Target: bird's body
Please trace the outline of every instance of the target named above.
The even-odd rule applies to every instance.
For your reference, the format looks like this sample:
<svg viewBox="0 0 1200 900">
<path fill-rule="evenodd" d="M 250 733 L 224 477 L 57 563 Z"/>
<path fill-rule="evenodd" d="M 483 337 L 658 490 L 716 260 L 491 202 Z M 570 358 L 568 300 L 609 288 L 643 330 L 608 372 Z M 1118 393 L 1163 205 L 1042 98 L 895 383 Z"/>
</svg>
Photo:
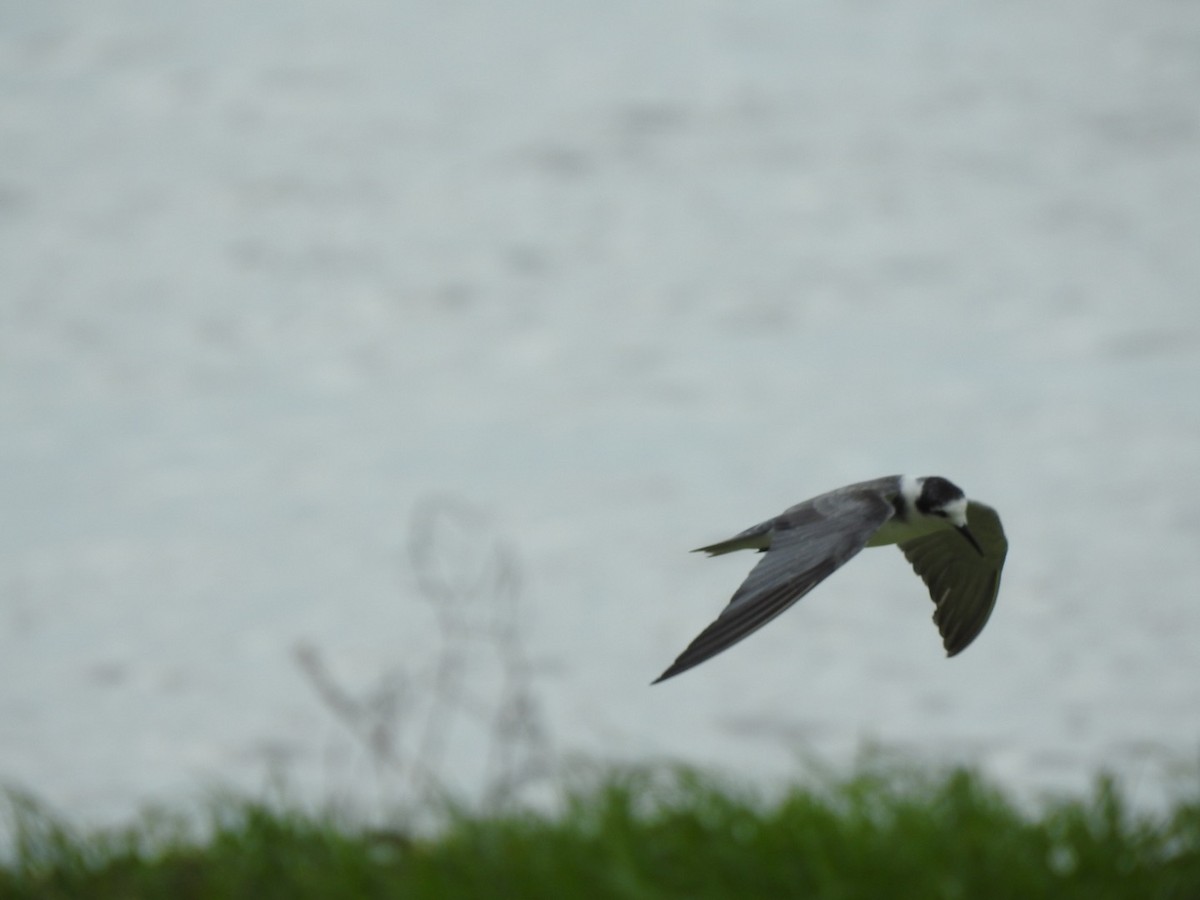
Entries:
<svg viewBox="0 0 1200 900">
<path fill-rule="evenodd" d="M 897 544 L 928 587 L 935 606 L 934 618 L 949 656 L 962 651 L 981 631 L 994 605 L 1008 545 L 996 511 L 983 504 L 967 500 L 960 489 L 942 477 L 889 476 L 843 487 L 795 505 L 778 516 L 750 528 L 729 539 L 697 549 L 712 556 L 750 548 L 765 553 L 717 619 L 697 637 L 656 682 L 670 678 L 722 652 L 784 611 L 865 547 Z"/>
</svg>

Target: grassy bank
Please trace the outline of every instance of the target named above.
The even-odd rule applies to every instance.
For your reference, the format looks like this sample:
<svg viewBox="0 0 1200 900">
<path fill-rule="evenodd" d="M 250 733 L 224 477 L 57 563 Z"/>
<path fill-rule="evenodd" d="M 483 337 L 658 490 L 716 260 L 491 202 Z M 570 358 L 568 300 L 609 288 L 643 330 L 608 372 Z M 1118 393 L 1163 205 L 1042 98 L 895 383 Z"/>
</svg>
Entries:
<svg viewBox="0 0 1200 900">
<path fill-rule="evenodd" d="M 1152 817 L 1132 812 L 1117 785 L 1101 780 L 1090 796 L 1026 811 L 975 773 L 957 770 L 926 777 L 907 771 L 864 771 L 828 784 L 796 787 L 767 802 L 691 770 L 610 770 L 568 790 L 562 808 L 553 814 L 515 811 L 486 815 L 450 814 L 434 838 L 358 829 L 343 821 L 237 801 L 215 806 L 203 839 L 149 818 L 122 834 L 76 834 L 27 801 L 9 797 L 9 826 L 16 838 L 15 850 L 0 869 L 0 897 L 175 898 L 511 897 L 516 898 L 662 897 L 677 898 L 1041 898 L 1200 898 L 1200 797 L 1181 800 L 1172 810 Z"/>
</svg>

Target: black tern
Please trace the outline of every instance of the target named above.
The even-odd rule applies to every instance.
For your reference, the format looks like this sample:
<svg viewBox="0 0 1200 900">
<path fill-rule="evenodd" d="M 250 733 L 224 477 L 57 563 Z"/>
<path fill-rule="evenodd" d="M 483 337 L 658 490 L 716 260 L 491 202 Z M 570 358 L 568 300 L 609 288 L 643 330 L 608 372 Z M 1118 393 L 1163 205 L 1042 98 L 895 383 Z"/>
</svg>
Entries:
<svg viewBox="0 0 1200 900">
<path fill-rule="evenodd" d="M 888 476 L 839 488 L 791 507 L 778 516 L 754 526 L 729 539 L 694 550 L 714 556 L 750 548 L 765 553 L 716 620 L 701 633 L 654 683 L 673 677 L 709 659 L 743 639 L 790 607 L 864 548 L 896 544 L 928 588 L 936 609 L 933 616 L 948 656 L 959 654 L 979 635 L 994 608 L 1008 544 L 997 512 L 986 504 L 967 500 L 962 490 L 943 477 Z"/>
</svg>

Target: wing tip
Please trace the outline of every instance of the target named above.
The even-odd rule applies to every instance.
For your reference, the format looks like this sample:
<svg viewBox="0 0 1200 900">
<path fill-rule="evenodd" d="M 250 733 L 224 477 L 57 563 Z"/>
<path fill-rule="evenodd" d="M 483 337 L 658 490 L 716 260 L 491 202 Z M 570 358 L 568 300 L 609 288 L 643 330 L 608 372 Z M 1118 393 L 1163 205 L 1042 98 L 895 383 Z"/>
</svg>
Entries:
<svg viewBox="0 0 1200 900">
<path fill-rule="evenodd" d="M 965 634 L 953 633 L 947 634 L 944 638 L 943 645 L 946 651 L 946 658 L 952 658 L 958 656 L 973 643 L 982 631 L 983 626 L 981 625 L 972 631 L 969 631 Z"/>
<path fill-rule="evenodd" d="M 677 661 L 670 666 L 666 670 L 650 683 L 650 686 L 653 686 L 669 679 L 692 667 L 693 664 L 682 666 Z"/>
</svg>

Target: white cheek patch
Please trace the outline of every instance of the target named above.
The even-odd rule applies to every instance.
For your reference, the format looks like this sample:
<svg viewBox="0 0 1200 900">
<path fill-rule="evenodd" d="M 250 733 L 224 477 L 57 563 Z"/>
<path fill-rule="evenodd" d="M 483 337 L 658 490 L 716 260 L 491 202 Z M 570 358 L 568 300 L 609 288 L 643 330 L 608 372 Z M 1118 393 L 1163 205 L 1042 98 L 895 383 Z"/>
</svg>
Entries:
<svg viewBox="0 0 1200 900">
<path fill-rule="evenodd" d="M 967 525 L 967 513 L 968 501 L 964 498 L 960 498 L 948 503 L 944 508 L 948 515 L 949 520 L 959 527 Z"/>
</svg>

